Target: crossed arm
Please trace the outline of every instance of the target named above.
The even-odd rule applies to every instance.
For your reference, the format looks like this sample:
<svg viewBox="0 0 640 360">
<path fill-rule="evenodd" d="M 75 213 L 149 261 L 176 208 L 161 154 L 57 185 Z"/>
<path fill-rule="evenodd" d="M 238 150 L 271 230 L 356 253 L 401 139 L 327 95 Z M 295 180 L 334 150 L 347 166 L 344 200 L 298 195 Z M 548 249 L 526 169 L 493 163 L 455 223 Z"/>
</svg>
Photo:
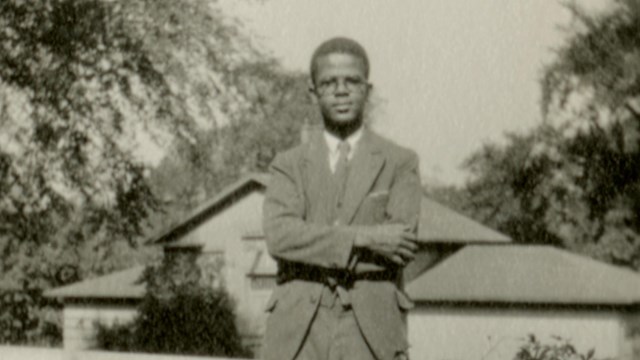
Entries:
<svg viewBox="0 0 640 360">
<path fill-rule="evenodd" d="M 415 243 L 421 195 L 417 156 L 413 153 L 398 165 L 394 180 L 389 190 L 389 199 L 386 210 L 387 217 L 385 223 L 374 225 L 340 225 L 336 226 L 312 223 L 306 220 L 305 213 L 304 193 L 295 166 L 293 159 L 285 156 L 277 156 L 271 167 L 271 178 L 264 205 L 264 226 L 269 252 L 276 258 L 327 268 L 346 269 L 351 267 L 354 253 L 359 249 L 366 249 L 385 258 L 398 265 L 403 266 L 413 259 L 417 247 Z"/>
</svg>

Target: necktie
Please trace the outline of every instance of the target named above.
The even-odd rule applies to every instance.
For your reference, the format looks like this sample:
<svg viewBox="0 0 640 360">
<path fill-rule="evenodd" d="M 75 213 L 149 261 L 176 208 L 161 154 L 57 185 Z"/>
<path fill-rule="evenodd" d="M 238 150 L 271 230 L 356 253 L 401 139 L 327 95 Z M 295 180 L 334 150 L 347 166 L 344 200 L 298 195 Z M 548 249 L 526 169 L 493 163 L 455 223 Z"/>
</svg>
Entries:
<svg viewBox="0 0 640 360">
<path fill-rule="evenodd" d="M 350 150 L 350 144 L 346 141 L 341 141 L 338 145 L 338 150 L 339 156 L 335 168 L 334 176 L 336 181 L 338 192 L 338 207 L 341 207 L 342 203 L 342 198 L 344 194 L 345 187 L 348 174 L 348 158 Z"/>
<path fill-rule="evenodd" d="M 349 143 L 346 141 L 341 141 L 338 145 L 338 150 L 339 156 L 335 168 L 334 177 L 336 181 L 337 197 L 337 201 L 336 205 L 339 210 L 342 206 L 342 203 L 345 190 L 349 167 L 348 160 L 349 153 L 351 149 Z M 338 285 L 337 279 L 329 276 L 328 281 L 329 286 L 336 292 L 337 298 L 339 298 L 342 306 L 346 307 L 350 305 L 350 299 L 348 291 L 343 287 Z"/>
</svg>

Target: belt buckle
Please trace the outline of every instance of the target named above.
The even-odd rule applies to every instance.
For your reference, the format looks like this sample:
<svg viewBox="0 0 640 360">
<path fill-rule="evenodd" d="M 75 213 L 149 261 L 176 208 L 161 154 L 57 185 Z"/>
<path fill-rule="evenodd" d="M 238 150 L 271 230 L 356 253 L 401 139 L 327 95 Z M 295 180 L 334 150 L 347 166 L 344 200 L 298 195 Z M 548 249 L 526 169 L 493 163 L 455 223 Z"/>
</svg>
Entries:
<svg viewBox="0 0 640 360">
<path fill-rule="evenodd" d="M 327 286 L 329 286 L 331 290 L 335 291 L 336 287 L 340 286 L 345 289 L 352 289 L 355 279 L 353 275 L 349 272 L 345 272 L 341 272 L 330 275 L 325 278 L 325 282 Z"/>
<path fill-rule="evenodd" d="M 342 273 L 338 280 L 338 284 L 342 286 L 343 288 L 347 289 L 351 289 L 353 286 L 355 280 L 353 275 L 349 272 L 344 272 L 346 273 Z"/>
</svg>

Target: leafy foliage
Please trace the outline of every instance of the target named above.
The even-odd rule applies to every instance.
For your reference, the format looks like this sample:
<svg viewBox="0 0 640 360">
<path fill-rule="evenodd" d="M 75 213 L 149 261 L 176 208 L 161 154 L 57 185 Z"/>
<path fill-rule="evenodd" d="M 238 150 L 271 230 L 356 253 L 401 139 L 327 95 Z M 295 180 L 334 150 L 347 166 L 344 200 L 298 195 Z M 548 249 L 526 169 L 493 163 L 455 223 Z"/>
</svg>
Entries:
<svg viewBox="0 0 640 360">
<path fill-rule="evenodd" d="M 511 134 L 507 136 L 507 144 L 503 147 L 496 145 L 487 145 L 468 159 L 466 164 L 472 175 L 471 181 L 466 184 L 467 203 L 463 211 L 470 211 L 483 222 L 510 235 L 516 242 L 532 242 L 548 244 L 558 244 L 559 240 L 546 229 L 543 219 L 551 206 L 544 180 L 550 174 L 553 165 L 547 159 L 531 156 L 536 140 L 535 136 Z"/>
<path fill-rule="evenodd" d="M 238 86 L 250 105 L 239 119 L 223 127 L 202 132 L 194 136 L 194 141 L 190 143 L 180 143 L 170 149 L 170 153 L 152 173 L 150 178 L 155 193 L 165 200 L 171 200 L 170 212 L 177 218 L 179 214 L 213 196 L 224 187 L 235 181 L 243 174 L 264 171 L 276 153 L 292 146 L 299 141 L 302 128 L 305 124 L 315 126 L 320 122 L 319 115 L 307 94 L 307 84 L 306 77 L 300 74 L 290 74 L 279 69 L 275 64 L 267 62 L 259 62 L 244 66 L 237 71 Z"/>
<path fill-rule="evenodd" d="M 161 266 L 148 268 L 144 275 L 147 286 L 147 294 L 139 307 L 139 314 L 131 324 L 122 324 L 111 327 L 98 325 L 97 343 L 99 348 L 109 350 L 158 353 L 167 353 L 218 356 L 247 357 L 250 353 L 242 346 L 240 336 L 236 326 L 232 300 L 222 287 L 213 287 L 206 281 L 202 282 L 202 273 L 195 260 L 198 253 L 186 253 L 167 257 Z"/>
<path fill-rule="evenodd" d="M 285 73 L 252 47 L 238 23 L 222 14 L 213 0 L 8 0 L 0 2 L 0 275 L 2 282 L 26 291 L 47 289 L 149 260 L 158 254 L 152 249 L 139 248 L 140 241 L 221 188 L 243 172 L 262 168 L 272 152 L 292 143 L 310 101 L 296 93 L 304 81 L 300 76 Z"/>
<path fill-rule="evenodd" d="M 563 205 L 547 216 L 561 221 L 551 221 L 549 228 L 565 241 L 566 246 L 618 264 L 640 268 L 640 212 L 639 192 L 640 188 L 640 135 L 638 105 L 640 93 L 640 74 L 637 69 L 640 62 L 640 42 L 637 37 L 640 9 L 635 1 L 619 1 L 609 13 L 599 16 L 590 16 L 576 8 L 572 8 L 580 26 L 564 47 L 559 50 L 557 60 L 547 68 L 543 81 L 544 113 L 548 127 L 554 130 L 554 135 L 543 138 L 540 144 L 541 153 L 552 160 L 558 169 L 553 183 L 562 197 L 555 197 Z"/>
<path fill-rule="evenodd" d="M 49 303 L 42 296 L 42 292 L 37 290 L 26 291 L 12 290 L 4 290 L 0 292 L 0 344 L 16 344 L 37 343 L 40 345 L 47 345 L 51 346 L 60 344 L 62 340 L 62 334 L 58 325 L 56 317 L 42 322 L 38 316 L 38 312 L 56 306 Z"/>
<path fill-rule="evenodd" d="M 558 49 L 554 61 L 546 67 L 541 83 L 543 95 L 542 109 L 543 123 L 525 134 L 509 134 L 504 145 L 487 145 L 468 159 L 466 166 L 473 175 L 457 200 L 463 203 L 459 207 L 475 217 L 511 235 L 516 241 L 554 244 L 606 261 L 636 269 L 640 268 L 640 130 L 638 123 L 640 100 L 640 42 L 637 37 L 640 21 L 640 9 L 635 1 L 618 1 L 611 10 L 600 15 L 590 15 L 572 6 L 576 21 L 565 45 Z"/>
<path fill-rule="evenodd" d="M 0 220 L 4 255 L 19 253 L 23 243 L 38 245 L 49 243 L 70 219 L 79 216 L 83 229 L 75 229 L 74 239 L 81 243 L 99 231 L 105 231 L 111 239 L 128 239 L 132 244 L 144 231 L 144 222 L 160 205 L 148 184 L 149 169 L 138 149 L 141 137 L 157 145 L 190 140 L 203 127 L 214 127 L 231 120 L 242 108 L 243 98 L 227 75 L 254 54 L 233 25 L 229 23 L 205 1 L 138 1 L 64 0 L 26 1 L 8 0 L 0 4 L 0 91 L 4 105 L 0 114 L 2 133 L 0 152 Z"/>
<path fill-rule="evenodd" d="M 527 339 L 527 340 L 520 348 L 514 359 L 515 360 L 590 360 L 595 359 L 595 349 L 591 349 L 585 354 L 579 353 L 569 340 L 556 336 L 553 337 L 553 343 L 542 343 L 535 335 L 530 334 Z"/>
</svg>

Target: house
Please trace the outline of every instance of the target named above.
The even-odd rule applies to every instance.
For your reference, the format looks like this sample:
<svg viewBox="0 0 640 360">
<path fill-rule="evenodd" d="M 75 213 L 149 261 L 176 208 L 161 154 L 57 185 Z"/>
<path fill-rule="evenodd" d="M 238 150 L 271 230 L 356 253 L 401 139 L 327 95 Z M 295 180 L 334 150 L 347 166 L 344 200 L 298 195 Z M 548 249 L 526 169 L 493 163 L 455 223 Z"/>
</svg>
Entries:
<svg viewBox="0 0 640 360">
<path fill-rule="evenodd" d="M 595 358 L 637 359 L 639 354 L 633 354 L 633 339 L 627 331 L 637 318 L 640 301 L 640 275 L 632 271 L 620 268 L 549 246 L 505 244 L 467 245 L 407 285 L 406 290 L 417 305 L 407 318 L 412 358 L 447 359 L 511 359 L 531 333 L 544 343 L 553 344 L 553 336 L 568 340 L 582 355 L 595 348 Z"/>
<path fill-rule="evenodd" d="M 640 301 L 640 278 L 634 273 L 550 247 L 512 245 L 509 238 L 425 197 L 422 201 L 419 237 L 422 245 L 416 260 L 406 268 L 407 291 L 417 305 L 408 315 L 408 321 L 412 358 L 451 359 L 486 358 L 509 351 L 513 354 L 520 338 L 530 333 L 550 333 L 550 329 L 559 329 L 558 334 L 569 338 L 577 344 L 593 341 L 599 353 L 623 354 L 626 342 L 623 328 L 628 317 L 635 313 L 635 307 Z M 261 228 L 262 206 L 267 177 L 261 173 L 247 176 L 228 187 L 217 196 L 193 211 L 180 222 L 152 240 L 153 244 L 161 245 L 167 255 L 182 251 L 199 250 L 204 266 L 222 261 L 222 283 L 236 300 L 239 328 L 247 344 L 258 349 L 265 322 L 264 307 L 275 285 L 276 264 L 267 253 Z M 134 317 L 135 305 L 142 297 L 145 287 L 138 281 L 143 268 L 134 268 L 95 279 L 90 279 L 46 292 L 47 296 L 62 298 L 64 303 L 64 344 L 66 348 L 90 348 L 94 321 L 121 322 Z"/>
<path fill-rule="evenodd" d="M 164 247 L 165 256 L 196 249 L 200 252 L 203 266 L 220 261 L 224 263 L 221 276 L 223 284 L 236 301 L 236 311 L 239 316 L 238 326 L 248 345 L 259 344 L 259 336 L 262 332 L 264 315 L 262 310 L 275 284 L 275 264 L 266 254 L 266 247 L 260 235 L 262 202 L 266 181 L 265 175 L 257 174 L 248 176 L 226 188 L 220 194 L 188 214 L 184 219 L 149 242 Z M 144 285 L 140 280 L 144 267 L 136 267 L 105 276 L 57 288 L 46 292 L 44 296 L 62 299 L 64 304 L 63 315 L 63 347 L 70 349 L 87 349 L 93 346 L 96 320 L 104 324 L 123 323 L 133 319 L 136 313 L 135 308 L 144 295 Z"/>
<path fill-rule="evenodd" d="M 276 264 L 267 253 L 262 232 L 262 205 L 267 179 L 265 174 L 252 174 L 227 187 L 217 196 L 195 209 L 181 221 L 150 241 L 150 243 L 163 246 L 165 254 L 198 249 L 204 264 L 222 261 L 222 282 L 236 301 L 239 328 L 246 342 L 257 348 L 264 330 L 265 314 L 263 309 L 275 285 Z M 45 292 L 47 297 L 61 298 L 64 302 L 63 319 L 64 347 L 72 349 L 84 349 L 92 347 L 95 321 L 109 324 L 131 320 L 135 314 L 135 306 L 144 295 L 144 285 L 139 281 L 144 267 L 137 267 L 94 279 L 89 279 Z M 412 278 L 421 273 L 439 258 L 454 251 L 464 244 L 488 242 L 509 242 L 509 238 L 484 226 L 429 199 L 423 198 L 420 239 L 426 244 L 434 244 L 428 251 L 423 251 L 407 270 L 407 277 Z"/>
<path fill-rule="evenodd" d="M 99 322 L 106 325 L 121 324 L 131 321 L 136 316 L 136 306 L 145 294 L 145 286 L 140 280 L 145 266 L 138 266 L 133 268 L 117 272 L 93 279 L 86 280 L 44 292 L 45 297 L 62 299 L 64 305 L 62 317 L 63 323 L 63 345 L 65 349 L 76 350 L 89 349 L 93 346 L 96 332 L 95 323 Z"/>
</svg>

